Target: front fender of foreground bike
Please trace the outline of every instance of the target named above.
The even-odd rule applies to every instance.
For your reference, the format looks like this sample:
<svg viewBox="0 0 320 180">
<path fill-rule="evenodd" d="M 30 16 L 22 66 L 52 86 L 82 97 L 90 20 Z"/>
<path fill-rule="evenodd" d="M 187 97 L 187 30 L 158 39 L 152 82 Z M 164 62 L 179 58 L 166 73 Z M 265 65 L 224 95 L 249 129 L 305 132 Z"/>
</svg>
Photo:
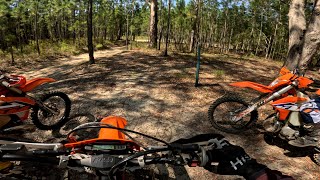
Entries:
<svg viewBox="0 0 320 180">
<path fill-rule="evenodd" d="M 250 88 L 263 93 L 269 93 L 273 91 L 267 86 L 253 82 L 247 81 L 242 81 L 244 82 L 240 82 L 230 83 L 231 87 L 232 86 L 243 88 Z"/>
<path fill-rule="evenodd" d="M 20 88 L 23 92 L 27 92 L 31 91 L 37 87 L 41 85 L 47 83 L 54 82 L 57 80 L 50 78 L 37 78 L 29 80 L 28 80 L 24 86 L 20 87 Z"/>
</svg>

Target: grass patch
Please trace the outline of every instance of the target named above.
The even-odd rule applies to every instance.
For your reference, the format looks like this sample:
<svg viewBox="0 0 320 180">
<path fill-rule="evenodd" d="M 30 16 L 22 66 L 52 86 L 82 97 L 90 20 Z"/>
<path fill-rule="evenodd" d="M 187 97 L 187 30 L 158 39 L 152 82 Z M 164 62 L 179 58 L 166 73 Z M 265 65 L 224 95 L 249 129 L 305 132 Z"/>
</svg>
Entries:
<svg viewBox="0 0 320 180">
<path fill-rule="evenodd" d="M 220 79 L 224 77 L 225 73 L 225 71 L 223 70 L 214 70 L 213 73 L 215 77 Z"/>
<path fill-rule="evenodd" d="M 189 74 L 185 72 L 180 72 L 182 73 L 175 73 L 175 77 L 180 79 L 189 78 L 190 78 L 190 74 Z"/>
<path fill-rule="evenodd" d="M 38 54 L 35 41 L 30 41 L 29 45 L 25 45 L 22 47 L 14 48 L 14 55 L 15 63 L 20 64 L 24 64 L 30 62 L 32 62 L 56 59 L 62 57 L 66 57 L 79 54 L 88 52 L 87 47 L 86 39 L 84 38 L 82 39 L 77 39 L 75 43 L 71 40 L 56 41 L 44 40 L 39 40 L 40 52 L 40 56 Z M 10 65 L 11 60 L 11 56 L 9 52 L 0 50 L 0 63 L 9 63 Z M 94 42 L 95 50 L 99 50 L 106 49 L 113 44 L 109 41 L 99 42 Z"/>
</svg>

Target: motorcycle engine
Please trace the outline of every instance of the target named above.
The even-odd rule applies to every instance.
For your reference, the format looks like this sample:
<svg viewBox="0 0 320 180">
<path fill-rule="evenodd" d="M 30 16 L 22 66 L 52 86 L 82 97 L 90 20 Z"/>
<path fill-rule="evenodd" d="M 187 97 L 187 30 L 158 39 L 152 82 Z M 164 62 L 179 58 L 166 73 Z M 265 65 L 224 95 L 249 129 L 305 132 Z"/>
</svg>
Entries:
<svg viewBox="0 0 320 180">
<path fill-rule="evenodd" d="M 290 127 L 286 124 L 281 130 L 279 134 L 279 137 L 283 139 L 289 140 L 293 140 L 297 138 L 298 136 L 299 138 L 299 131 L 297 130 L 295 130 Z"/>
<path fill-rule="evenodd" d="M 280 131 L 282 126 L 283 126 L 278 120 L 277 122 L 278 118 L 278 114 L 273 114 L 269 115 L 263 122 L 262 125 L 265 131 L 269 132 L 270 133 L 276 133 Z"/>
</svg>

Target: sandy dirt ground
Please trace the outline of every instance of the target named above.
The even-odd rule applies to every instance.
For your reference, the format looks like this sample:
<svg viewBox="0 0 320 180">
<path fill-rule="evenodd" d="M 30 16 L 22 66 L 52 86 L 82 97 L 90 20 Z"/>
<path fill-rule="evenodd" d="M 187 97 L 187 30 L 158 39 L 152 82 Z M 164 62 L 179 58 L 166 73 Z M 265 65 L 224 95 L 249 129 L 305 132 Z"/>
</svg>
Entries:
<svg viewBox="0 0 320 180">
<path fill-rule="evenodd" d="M 211 103 L 231 89 L 226 85 L 230 82 L 248 80 L 268 84 L 277 76 L 281 64 L 268 61 L 257 60 L 228 55 L 203 55 L 201 60 L 200 81 L 201 86 L 195 88 L 195 70 L 196 58 L 189 54 L 173 54 L 168 57 L 161 56 L 160 52 L 141 50 L 126 51 L 124 47 L 113 47 L 107 50 L 95 52 L 96 64 L 89 65 L 87 54 L 37 62 L 30 65 L 22 66 L 11 70 L 15 73 L 24 75 L 29 78 L 40 77 L 52 77 L 58 81 L 44 86 L 38 92 L 44 90 L 56 90 L 64 92 L 69 95 L 72 101 L 72 115 L 90 113 L 95 116 L 117 115 L 126 118 L 128 122 L 127 128 L 145 133 L 167 141 L 171 141 L 183 137 L 191 136 L 196 134 L 218 132 L 211 125 L 207 118 L 207 112 Z M 241 146 L 254 158 L 259 162 L 266 164 L 269 168 L 279 170 L 298 179 L 320 179 L 320 168 L 307 156 L 296 155 L 286 150 L 285 145 L 281 146 L 268 145 L 264 140 L 263 135 L 260 131 L 250 130 L 244 133 L 234 134 L 223 134 L 233 143 Z M 169 167 L 161 169 L 162 179 L 241 179 L 241 177 L 216 175 L 200 168 L 175 168 Z M 52 140 L 52 132 L 38 130 L 33 133 L 24 135 L 28 138 L 40 141 Z M 242 91 L 244 97 L 251 98 L 258 95 L 250 91 Z M 263 111 L 258 118 L 262 120 L 266 115 Z"/>
</svg>

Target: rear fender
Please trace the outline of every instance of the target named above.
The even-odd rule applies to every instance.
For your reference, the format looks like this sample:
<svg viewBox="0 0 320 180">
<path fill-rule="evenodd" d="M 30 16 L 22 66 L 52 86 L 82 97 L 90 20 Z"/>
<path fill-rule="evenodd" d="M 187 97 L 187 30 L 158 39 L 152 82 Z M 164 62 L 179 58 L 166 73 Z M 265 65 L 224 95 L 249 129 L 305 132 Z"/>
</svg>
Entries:
<svg viewBox="0 0 320 180">
<path fill-rule="evenodd" d="M 47 83 L 54 82 L 57 80 L 50 78 L 37 78 L 29 80 L 28 80 L 24 86 L 20 87 L 20 88 L 23 92 L 27 92 L 31 91 L 37 87 L 41 85 Z"/>
<path fill-rule="evenodd" d="M 244 88 L 250 88 L 263 93 L 269 93 L 273 91 L 266 86 L 261 84 L 260 84 L 248 81 L 242 81 L 244 82 L 239 82 L 231 83 L 230 85 L 232 86 Z"/>
</svg>

